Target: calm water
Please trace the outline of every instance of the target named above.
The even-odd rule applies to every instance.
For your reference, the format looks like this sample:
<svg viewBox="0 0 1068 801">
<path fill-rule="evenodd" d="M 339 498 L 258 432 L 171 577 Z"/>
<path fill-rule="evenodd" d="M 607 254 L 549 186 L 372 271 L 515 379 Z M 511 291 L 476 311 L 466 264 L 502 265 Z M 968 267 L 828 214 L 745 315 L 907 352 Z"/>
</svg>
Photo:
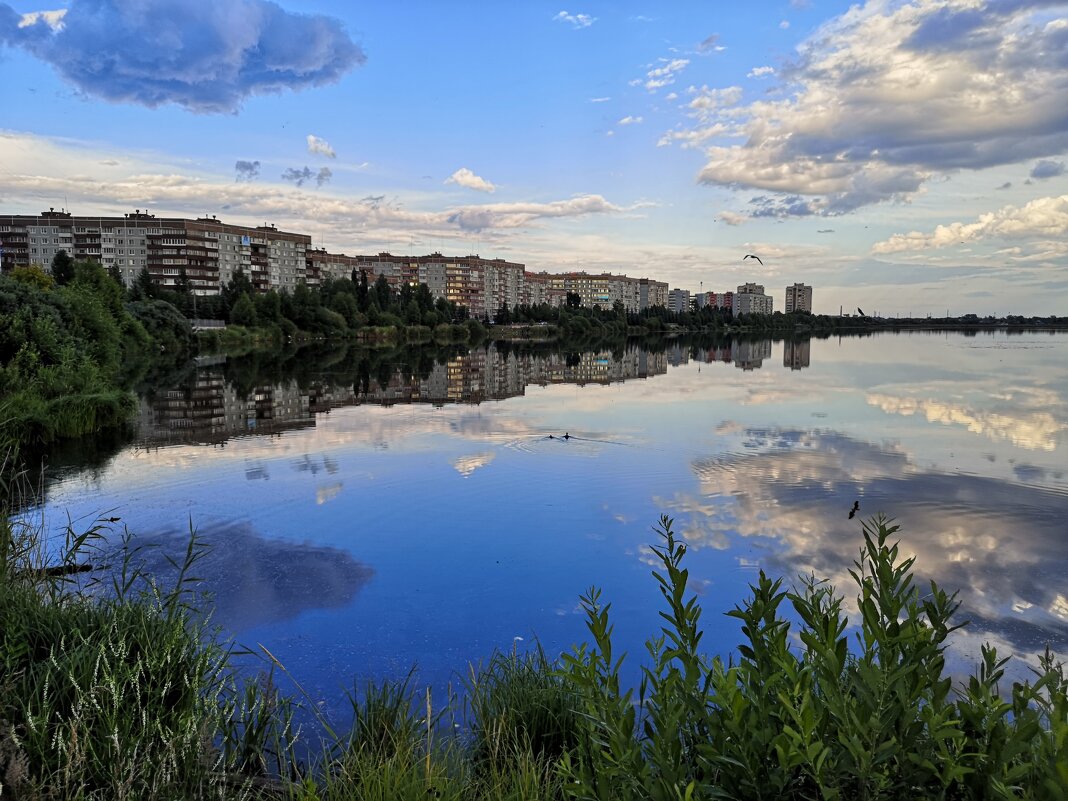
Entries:
<svg viewBox="0 0 1068 801">
<path fill-rule="evenodd" d="M 640 658 L 645 638 L 658 629 L 658 592 L 649 574 L 651 527 L 662 513 L 670 515 L 690 545 L 688 563 L 704 604 L 707 647 L 726 654 L 739 639 L 734 621 L 720 614 L 742 600 L 758 568 L 789 577 L 813 571 L 845 586 L 860 543 L 860 519 L 883 511 L 899 520 L 906 550 L 918 554 L 920 574 L 958 590 L 971 626 L 956 640 L 955 659 L 967 666 L 984 640 L 1029 659 L 1048 641 L 1068 655 L 1068 334 L 890 335 L 793 343 L 745 342 L 718 348 L 533 355 L 481 350 L 468 355 L 415 353 L 403 365 L 354 359 L 351 354 L 301 354 L 287 361 L 209 363 L 145 394 L 133 442 L 109 454 L 105 445 L 89 465 L 55 463 L 44 512 L 50 525 L 114 515 L 144 539 L 179 547 L 190 521 L 213 546 L 198 574 L 218 601 L 214 620 L 246 644 L 263 643 L 331 710 L 353 680 L 403 675 L 417 664 L 420 683 L 441 687 L 495 648 L 525 647 L 536 637 L 554 653 L 585 636 L 577 598 L 593 583 L 613 602 L 620 646 Z M 854 500 L 861 502 L 858 519 L 847 519 Z"/>
</svg>

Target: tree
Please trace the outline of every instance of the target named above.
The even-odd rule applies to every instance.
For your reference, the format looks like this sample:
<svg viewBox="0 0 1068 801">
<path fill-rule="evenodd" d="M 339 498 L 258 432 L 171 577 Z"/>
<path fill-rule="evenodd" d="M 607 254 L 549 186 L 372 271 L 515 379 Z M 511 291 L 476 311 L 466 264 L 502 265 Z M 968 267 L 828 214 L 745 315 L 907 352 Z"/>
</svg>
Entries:
<svg viewBox="0 0 1068 801">
<path fill-rule="evenodd" d="M 254 303 L 248 293 L 242 293 L 231 310 L 230 315 L 230 320 L 232 324 L 251 327 L 257 325 L 257 315 Z"/>
<path fill-rule="evenodd" d="M 131 289 L 131 298 L 134 300 L 143 300 L 153 298 L 155 289 L 152 279 L 147 267 L 144 267 L 137 276 Z"/>
<path fill-rule="evenodd" d="M 566 306 L 569 308 L 580 308 L 582 304 L 581 296 L 577 293 L 571 292 L 567 292 L 566 297 Z"/>
<path fill-rule="evenodd" d="M 369 294 L 368 281 L 366 271 L 360 269 L 358 277 L 358 281 L 354 276 L 354 282 L 356 283 L 356 298 L 359 311 L 367 313 L 369 301 Z M 356 271 L 354 267 L 354 275 Z"/>
<path fill-rule="evenodd" d="M 54 256 L 51 263 L 51 273 L 57 285 L 63 286 L 69 284 L 74 278 L 75 271 L 74 266 L 74 261 L 68 253 L 64 250 L 60 250 Z"/>
<path fill-rule="evenodd" d="M 16 266 L 11 273 L 11 277 L 15 280 L 35 287 L 45 291 L 50 290 L 55 284 L 54 277 L 45 272 L 39 264 Z"/>
<path fill-rule="evenodd" d="M 391 297 L 392 293 L 387 279 L 384 274 L 379 274 L 375 281 L 373 289 L 379 310 L 388 311 L 391 304 Z"/>
</svg>

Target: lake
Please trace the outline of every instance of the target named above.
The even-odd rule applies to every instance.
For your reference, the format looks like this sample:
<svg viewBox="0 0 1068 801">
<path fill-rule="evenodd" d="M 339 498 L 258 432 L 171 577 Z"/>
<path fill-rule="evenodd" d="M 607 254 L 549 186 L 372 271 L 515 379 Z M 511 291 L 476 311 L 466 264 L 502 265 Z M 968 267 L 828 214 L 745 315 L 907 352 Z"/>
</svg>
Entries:
<svg viewBox="0 0 1068 801">
<path fill-rule="evenodd" d="M 692 585 L 702 599 L 708 652 L 727 655 L 740 639 L 736 621 L 721 614 L 742 601 L 758 569 L 789 578 L 813 572 L 852 594 L 847 571 L 861 546 L 861 521 L 882 512 L 899 522 L 904 550 L 917 555 L 919 576 L 960 592 L 961 616 L 972 621 L 954 640 L 953 661 L 968 669 L 985 640 L 1028 661 L 1049 642 L 1064 656 L 1068 648 L 1068 334 L 920 333 L 790 341 L 682 342 L 566 354 L 547 347 L 410 350 L 400 356 L 324 350 L 204 361 L 145 389 L 133 430 L 54 455 L 42 511 L 49 527 L 116 516 L 140 540 L 180 550 L 192 524 L 211 547 L 196 573 L 215 600 L 214 621 L 245 645 L 265 644 L 327 711 L 339 709 L 353 681 L 403 676 L 416 665 L 418 683 L 440 692 L 493 649 L 527 648 L 536 640 L 554 655 L 586 637 L 578 597 L 593 584 L 602 588 L 617 623 L 617 647 L 629 652 L 634 677 L 645 639 L 658 630 L 659 593 L 650 575 L 652 526 L 666 513 L 687 543 Z"/>
</svg>

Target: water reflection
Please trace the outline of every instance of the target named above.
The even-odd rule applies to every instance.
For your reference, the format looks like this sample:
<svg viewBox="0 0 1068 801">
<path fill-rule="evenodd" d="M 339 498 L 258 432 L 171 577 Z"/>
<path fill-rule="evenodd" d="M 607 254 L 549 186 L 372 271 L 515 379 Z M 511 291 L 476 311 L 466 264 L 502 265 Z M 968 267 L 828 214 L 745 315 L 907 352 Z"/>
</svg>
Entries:
<svg viewBox="0 0 1068 801">
<path fill-rule="evenodd" d="M 197 578 L 191 589 L 210 598 L 213 624 L 229 632 L 242 631 L 258 626 L 291 620 L 310 610 L 340 608 L 351 604 L 359 591 L 373 578 L 374 571 L 342 550 L 305 541 L 292 542 L 267 538 L 246 521 L 198 526 L 197 535 L 205 547 L 192 572 Z M 143 567 L 165 587 L 173 586 L 176 576 L 175 562 L 180 563 L 189 540 L 188 530 L 167 529 L 157 532 L 140 532 L 136 541 L 144 558 Z"/>
<path fill-rule="evenodd" d="M 414 368 L 410 365 L 385 362 L 375 367 L 367 359 L 351 364 L 351 375 L 338 374 L 303 385 L 296 378 L 263 384 L 243 371 L 239 379 L 228 379 L 225 363 L 213 362 L 200 366 L 182 385 L 153 391 L 141 396 L 137 423 L 139 443 L 152 446 L 197 442 L 218 444 L 233 436 L 252 434 L 273 434 L 315 425 L 316 414 L 341 407 L 368 403 L 382 405 L 425 403 L 439 406 L 453 403 L 474 404 L 524 395 L 527 385 L 576 384 L 607 384 L 665 374 L 669 360 L 665 353 L 634 347 L 613 351 L 526 353 L 493 344 Z M 245 471 L 249 479 L 267 478 L 261 466 Z M 305 459 L 293 466 L 315 473 L 320 467 Z"/>
<path fill-rule="evenodd" d="M 236 542 L 211 576 L 238 640 L 265 642 L 312 692 L 344 705 L 336 688 L 352 677 L 402 676 L 417 663 L 422 681 L 443 687 L 468 663 L 533 634 L 552 652 L 586 637 L 575 600 L 595 582 L 617 610 L 618 650 L 641 655 L 645 638 L 659 628 L 659 596 L 645 560 L 657 515 L 668 511 L 690 544 L 691 581 L 704 595 L 708 647 L 726 654 L 740 639 L 734 621 L 719 614 L 741 601 L 757 567 L 788 577 L 812 570 L 843 585 L 860 543 L 859 520 L 883 510 L 895 516 L 922 575 L 962 592 L 963 614 L 975 623 L 961 635 L 966 655 L 976 640 L 992 639 L 1021 656 L 1036 652 L 1047 638 L 1068 653 L 1068 476 L 1063 455 L 1068 432 L 1068 337 L 911 335 L 784 342 L 675 340 L 647 346 L 565 350 L 517 344 L 477 348 L 318 350 L 214 360 L 145 394 L 131 446 L 112 442 L 54 480 L 46 506 L 54 522 L 118 514 L 133 533 L 152 535 L 165 525 L 218 526 L 218 539 Z M 287 568 L 297 571 L 306 552 L 316 568 L 286 590 Z M 331 585 L 322 607 L 301 589 Z M 242 557 L 252 552 L 255 567 L 243 573 Z M 857 500 L 860 518 L 847 518 Z"/>
<path fill-rule="evenodd" d="M 698 459 L 691 464 L 701 492 L 697 498 L 683 494 L 660 501 L 664 509 L 684 521 L 684 535 L 693 547 L 726 548 L 731 537 L 758 538 L 772 542 L 765 558 L 773 574 L 808 573 L 831 578 L 840 588 L 853 592 L 848 571 L 857 552 L 859 521 L 848 516 L 854 498 L 859 502 L 861 518 L 887 511 L 900 525 L 904 552 L 916 555 L 918 575 L 959 591 L 965 614 L 973 620 L 972 636 L 1007 643 L 1015 653 L 1034 653 L 1051 639 L 1068 644 L 1068 603 L 1065 582 L 1068 570 L 1068 490 L 925 468 L 898 446 L 865 442 L 832 431 L 779 428 L 746 428 L 738 432 L 743 452 Z"/>
</svg>

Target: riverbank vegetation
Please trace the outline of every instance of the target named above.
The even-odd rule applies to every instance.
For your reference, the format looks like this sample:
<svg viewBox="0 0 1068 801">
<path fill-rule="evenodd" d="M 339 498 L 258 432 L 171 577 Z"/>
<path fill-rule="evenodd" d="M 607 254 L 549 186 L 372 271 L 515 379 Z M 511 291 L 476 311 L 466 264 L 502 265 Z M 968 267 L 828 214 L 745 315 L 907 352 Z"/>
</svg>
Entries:
<svg viewBox="0 0 1068 801">
<path fill-rule="evenodd" d="M 614 649 L 612 605 L 595 587 L 581 597 L 589 638 L 555 660 L 539 649 L 497 655 L 465 671 L 463 700 L 441 707 L 409 679 L 360 686 L 352 692 L 350 720 L 320 720 L 315 739 L 294 727 L 295 711 L 319 715 L 292 675 L 261 645 L 264 669 L 260 677 L 244 678 L 233 666 L 238 649 L 213 633 L 194 608 L 191 582 L 201 545 L 193 533 L 173 587 L 161 588 L 137 569 L 136 539 L 127 539 L 103 577 L 69 583 L 100 555 L 102 530 L 69 535 L 64 549 L 44 549 L 37 526 L 6 517 L 0 533 L 0 779 L 5 797 L 29 798 L 556 799 L 1063 799 L 1068 785 L 1068 678 L 1050 653 L 1045 654 L 1031 681 L 1004 686 L 1005 659 L 986 646 L 975 674 L 955 686 L 946 669 L 945 646 L 957 623 L 955 598 L 934 584 L 922 588 L 894 540 L 898 529 L 882 518 L 866 523 L 849 601 L 829 583 L 805 579 L 790 587 L 761 573 L 744 601 L 728 613 L 740 622 L 742 642 L 728 659 L 709 655 L 730 647 L 702 639 L 702 610 L 688 580 L 685 546 L 666 517 L 659 525 L 654 576 L 662 596 L 664 627 L 650 637 L 644 659 Z M 628 688 L 621 677 L 624 658 L 643 663 L 640 686 Z M 1 490 L 9 508 L 22 483 L 6 469 Z"/>
<path fill-rule="evenodd" d="M 188 322 L 171 307 L 150 301 L 127 304 L 123 287 L 97 263 L 71 263 L 59 282 L 39 268 L 21 268 L 0 277 L 0 439 L 3 443 L 26 442 L 40 443 L 91 432 L 123 421 L 131 411 L 134 401 L 126 389 L 146 363 L 157 357 L 161 349 L 187 353 L 191 336 Z"/>
</svg>

